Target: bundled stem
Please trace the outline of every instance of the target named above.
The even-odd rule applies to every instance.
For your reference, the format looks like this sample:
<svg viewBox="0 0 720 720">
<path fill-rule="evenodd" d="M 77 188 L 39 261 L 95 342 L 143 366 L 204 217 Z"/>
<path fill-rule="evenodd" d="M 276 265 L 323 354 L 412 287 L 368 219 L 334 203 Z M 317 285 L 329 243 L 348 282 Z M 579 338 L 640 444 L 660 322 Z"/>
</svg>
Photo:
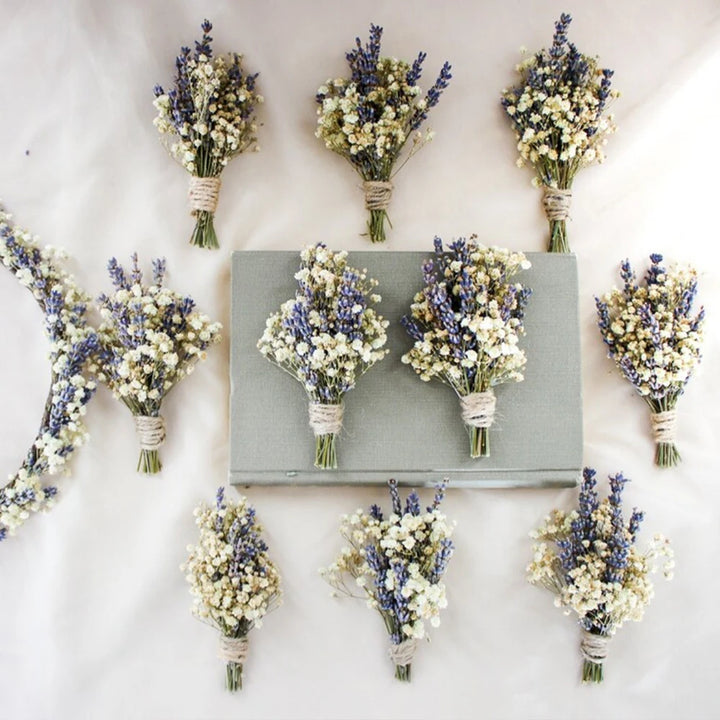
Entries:
<svg viewBox="0 0 720 720">
<path fill-rule="evenodd" d="M 336 433 L 331 433 L 316 436 L 315 466 L 321 469 L 337 469 L 336 437 Z"/>
</svg>

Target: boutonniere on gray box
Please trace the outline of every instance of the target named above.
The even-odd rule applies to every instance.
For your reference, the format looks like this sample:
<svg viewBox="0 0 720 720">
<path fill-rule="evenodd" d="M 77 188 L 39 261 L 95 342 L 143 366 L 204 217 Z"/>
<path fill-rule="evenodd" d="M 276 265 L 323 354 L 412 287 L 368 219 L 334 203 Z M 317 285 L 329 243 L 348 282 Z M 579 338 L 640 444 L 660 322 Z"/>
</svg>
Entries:
<svg viewBox="0 0 720 720">
<path fill-rule="evenodd" d="M 348 265 L 346 251 L 334 252 L 320 243 L 304 249 L 300 254 L 301 266 L 295 276 L 298 286 L 295 297 L 282 304 L 279 311 L 268 318 L 265 331 L 256 345 L 263 355 L 297 379 L 303 386 L 309 398 L 309 423 L 316 438 L 315 466 L 322 469 L 337 469 L 336 438 L 341 429 L 345 394 L 354 388 L 359 378 L 386 355 L 387 323 L 372 306 L 380 302 L 381 296 L 373 292 L 378 283 L 364 272 Z"/>
<path fill-rule="evenodd" d="M 518 282 L 510 282 L 513 276 L 531 266 L 523 253 L 479 245 L 472 236 L 455 240 L 444 252 L 441 238 L 435 238 L 435 257 L 424 262 L 422 269 L 425 286 L 415 297 L 410 314 L 402 318 L 403 325 L 414 342 L 413 348 L 402 357 L 402 362 L 410 365 L 424 382 L 437 379 L 451 387 L 459 397 L 462 417 L 470 437 L 470 454 L 473 458 L 490 456 L 489 430 L 494 421 L 496 404 L 494 388 L 503 383 L 522 381 L 526 356 L 518 341 L 524 333 L 523 318 L 532 291 Z"/>
</svg>

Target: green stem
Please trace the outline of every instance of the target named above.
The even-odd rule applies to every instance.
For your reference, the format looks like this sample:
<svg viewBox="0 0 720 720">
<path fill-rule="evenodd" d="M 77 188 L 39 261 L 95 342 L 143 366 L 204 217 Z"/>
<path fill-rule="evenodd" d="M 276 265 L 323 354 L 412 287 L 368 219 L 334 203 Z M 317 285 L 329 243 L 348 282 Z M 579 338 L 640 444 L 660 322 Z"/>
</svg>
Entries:
<svg viewBox="0 0 720 720">
<path fill-rule="evenodd" d="M 567 236 L 566 220 L 549 220 L 550 238 L 548 248 L 548 252 L 555 253 L 570 253 L 570 248 Z"/>
<path fill-rule="evenodd" d="M 678 465 L 681 460 L 681 456 L 674 443 L 661 442 L 656 444 L 655 461 L 656 465 L 662 468 L 668 468 Z"/>
<path fill-rule="evenodd" d="M 411 664 L 406 665 L 395 665 L 395 678 L 400 681 L 407 682 L 411 682 Z"/>
<path fill-rule="evenodd" d="M 583 660 L 582 681 L 585 683 L 590 682 L 599 683 L 603 682 L 603 664 L 594 662 L 587 660 Z"/>
<path fill-rule="evenodd" d="M 470 439 L 470 454 L 472 458 L 485 457 L 490 457 L 489 428 L 485 427 L 480 428 L 472 426 L 468 426 L 468 428 Z"/>
<path fill-rule="evenodd" d="M 190 241 L 192 245 L 208 249 L 219 249 L 219 244 L 218 239 L 214 227 L 214 214 L 208 211 L 202 210 L 197 210 L 193 213 L 196 218 L 196 224 Z"/>
<path fill-rule="evenodd" d="M 385 220 L 390 224 L 386 210 L 370 210 L 367 224 L 368 232 L 373 243 L 385 242 L 386 238 L 385 227 Z"/>
<path fill-rule="evenodd" d="M 226 689 L 231 692 L 242 690 L 242 674 L 243 668 L 242 664 L 230 661 L 226 665 Z"/>
<path fill-rule="evenodd" d="M 146 474 L 155 474 L 161 471 L 162 467 L 158 450 L 146 450 L 141 450 L 137 466 L 137 471 Z"/>
<path fill-rule="evenodd" d="M 333 433 L 316 436 L 315 466 L 321 469 L 337 469 L 336 439 L 336 435 Z"/>
</svg>

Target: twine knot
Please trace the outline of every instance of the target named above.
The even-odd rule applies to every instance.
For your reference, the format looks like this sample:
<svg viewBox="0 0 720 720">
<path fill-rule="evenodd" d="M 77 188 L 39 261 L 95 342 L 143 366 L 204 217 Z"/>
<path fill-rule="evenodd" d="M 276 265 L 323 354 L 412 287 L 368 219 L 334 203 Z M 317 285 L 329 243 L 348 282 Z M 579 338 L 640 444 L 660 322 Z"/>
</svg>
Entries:
<svg viewBox="0 0 720 720">
<path fill-rule="evenodd" d="M 234 637 L 221 636 L 219 646 L 219 657 L 227 662 L 233 662 L 241 665 L 245 662 L 248 652 L 249 643 L 246 636 L 234 638 Z"/>
<path fill-rule="evenodd" d="M 677 418 L 675 409 L 650 414 L 651 423 L 654 439 L 657 444 L 664 443 L 671 444 L 675 442 L 676 432 L 676 420 Z"/>
<path fill-rule="evenodd" d="M 398 644 L 391 644 L 388 650 L 391 659 L 395 665 L 399 667 L 403 666 L 407 666 L 411 664 L 417 648 L 417 639 L 407 639 Z"/>
<path fill-rule="evenodd" d="M 572 196 L 572 191 L 569 189 L 553 188 L 545 185 L 543 187 L 543 204 L 546 216 L 549 221 L 564 221 L 569 217 L 569 213 Z"/>
<path fill-rule="evenodd" d="M 608 644 L 610 639 L 608 636 L 595 634 L 583 629 L 583 634 L 580 647 L 583 658 L 588 661 L 597 664 L 602 664 L 607 656 L 608 652 Z"/>
<path fill-rule="evenodd" d="M 166 437 L 165 424 L 162 416 L 154 416 L 136 415 L 134 419 L 141 449 L 150 451 L 158 449 L 164 442 Z"/>
<path fill-rule="evenodd" d="M 189 181 L 188 199 L 193 215 L 200 211 L 205 211 L 210 213 L 214 213 L 217 207 L 219 193 L 221 182 L 220 177 L 204 177 L 190 176 Z"/>
<path fill-rule="evenodd" d="M 339 433 L 342 426 L 343 412 L 344 408 L 342 403 L 338 404 L 326 404 L 311 402 L 309 405 L 309 423 L 315 436 L 330 435 Z"/>
<path fill-rule="evenodd" d="M 387 210 L 390 202 L 393 188 L 393 184 L 388 181 L 364 181 L 363 186 L 365 194 L 365 207 L 369 210 Z"/>
<path fill-rule="evenodd" d="M 488 428 L 493 424 L 496 404 L 496 399 L 492 390 L 481 392 L 475 392 L 459 398 L 462 411 L 462 418 L 465 424 L 473 427 L 482 428 Z"/>
</svg>

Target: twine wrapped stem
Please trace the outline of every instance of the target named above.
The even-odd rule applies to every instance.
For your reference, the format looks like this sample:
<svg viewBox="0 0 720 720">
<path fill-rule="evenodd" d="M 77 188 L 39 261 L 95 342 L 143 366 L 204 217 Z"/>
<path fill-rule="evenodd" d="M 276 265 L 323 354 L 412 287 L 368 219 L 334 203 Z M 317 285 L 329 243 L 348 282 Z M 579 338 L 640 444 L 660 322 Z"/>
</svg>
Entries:
<svg viewBox="0 0 720 720">
<path fill-rule="evenodd" d="M 247 657 L 249 645 L 247 636 L 235 637 L 220 636 L 219 651 L 219 656 L 226 661 L 226 689 L 232 692 L 242 689 L 242 677 L 243 665 Z"/>
<path fill-rule="evenodd" d="M 337 459 L 335 443 L 336 435 L 341 431 L 344 407 L 342 403 L 336 404 L 327 404 L 310 402 L 308 407 L 309 413 L 309 422 L 316 439 L 315 466 L 322 469 L 337 469 Z"/>
<path fill-rule="evenodd" d="M 398 644 L 391 644 L 388 650 L 389 655 L 395 666 L 395 677 L 399 680 L 406 681 L 410 681 L 411 677 L 411 666 L 417 647 L 417 640 L 413 639 L 407 639 Z"/>
<path fill-rule="evenodd" d="M 674 408 L 663 410 L 653 411 L 650 416 L 652 432 L 656 445 L 655 463 L 661 467 L 671 467 L 676 465 L 680 462 L 681 458 L 675 444 L 676 436 L 677 416 Z"/>
<path fill-rule="evenodd" d="M 543 207 L 549 223 L 550 233 L 549 252 L 557 252 L 570 253 L 567 237 L 566 222 L 568 218 L 572 196 L 572 191 L 568 188 L 555 188 L 543 185 Z"/>
<path fill-rule="evenodd" d="M 221 182 L 220 177 L 204 177 L 190 176 L 188 194 L 188 200 L 191 210 L 191 214 L 196 217 L 196 225 L 191 240 L 191 244 L 208 249 L 217 249 L 219 245 L 214 227 L 214 216 L 217 206 Z"/>
<path fill-rule="evenodd" d="M 385 231 L 385 221 L 389 221 L 387 214 L 387 209 L 391 199 L 393 187 L 392 183 L 388 181 L 367 180 L 363 184 L 363 188 L 365 195 L 365 206 L 370 214 L 368 222 L 368 232 L 373 242 L 384 242 L 386 238 Z"/>
<path fill-rule="evenodd" d="M 463 420 L 468 429 L 470 437 L 470 454 L 473 458 L 490 456 L 489 439 L 489 429 L 493 423 L 496 405 L 496 398 L 492 389 L 487 391 L 471 393 L 465 396 L 459 396 Z"/>
<path fill-rule="evenodd" d="M 136 471 L 147 474 L 153 474 L 159 472 L 162 468 L 158 450 L 165 441 L 166 433 L 164 419 L 160 416 L 135 415 L 134 420 L 141 450 Z"/>
<path fill-rule="evenodd" d="M 606 635 L 593 633 L 583 629 L 580 647 L 583 658 L 583 682 L 602 682 L 603 678 L 603 665 L 608 653 L 608 645 L 610 638 Z"/>
</svg>

